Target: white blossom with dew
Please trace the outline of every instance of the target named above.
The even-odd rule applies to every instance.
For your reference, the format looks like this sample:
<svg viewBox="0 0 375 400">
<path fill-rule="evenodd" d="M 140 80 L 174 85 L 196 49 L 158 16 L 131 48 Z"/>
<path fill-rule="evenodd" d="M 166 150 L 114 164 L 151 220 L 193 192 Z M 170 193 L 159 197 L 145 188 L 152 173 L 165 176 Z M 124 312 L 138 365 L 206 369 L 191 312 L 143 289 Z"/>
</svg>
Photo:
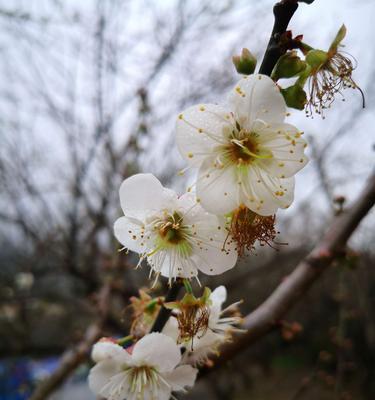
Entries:
<svg viewBox="0 0 375 400">
<path fill-rule="evenodd" d="M 198 270 L 209 275 L 215 275 L 220 274 L 234 267 L 237 260 L 237 256 L 234 246 L 223 246 L 227 236 L 223 220 L 203 209 L 193 193 L 187 193 L 179 197 L 171 190 L 164 188 L 156 177 L 150 174 L 137 174 L 125 180 L 122 184 L 120 190 L 120 199 L 122 208 L 125 215 L 116 221 L 114 227 L 115 236 L 127 249 L 139 253 L 140 257 L 138 265 L 146 258 L 157 278 L 160 274 L 169 278 L 169 282 L 177 278 L 197 278 Z"/>
<path fill-rule="evenodd" d="M 286 111 L 286 105 L 278 86 L 268 76 L 257 74 L 243 77 L 229 94 L 229 105 L 225 107 L 213 104 L 207 104 L 192 106 L 179 115 L 177 121 L 177 145 L 181 154 L 191 166 L 199 168 L 196 191 L 203 207 L 210 212 L 220 215 L 232 212 L 240 206 L 244 205 L 254 212 L 264 216 L 274 214 L 278 208 L 287 208 L 292 204 L 294 193 L 294 176 L 308 161 L 304 153 L 306 143 L 301 137 L 302 133 L 295 127 L 284 122 Z"/>
</svg>

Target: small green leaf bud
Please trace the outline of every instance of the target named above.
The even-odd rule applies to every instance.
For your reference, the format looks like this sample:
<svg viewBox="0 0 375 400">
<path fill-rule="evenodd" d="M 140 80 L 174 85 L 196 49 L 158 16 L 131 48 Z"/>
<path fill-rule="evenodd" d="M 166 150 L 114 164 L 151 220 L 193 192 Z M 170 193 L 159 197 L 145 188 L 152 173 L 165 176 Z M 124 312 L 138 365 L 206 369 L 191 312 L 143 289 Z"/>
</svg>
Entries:
<svg viewBox="0 0 375 400">
<path fill-rule="evenodd" d="M 272 72 L 271 77 L 273 79 L 276 81 L 282 78 L 290 78 L 295 76 L 301 72 L 306 69 L 306 62 L 299 58 L 296 51 L 290 51 L 280 57 Z"/>
<path fill-rule="evenodd" d="M 296 84 L 284 89 L 281 89 L 281 92 L 288 107 L 294 108 L 300 110 L 304 109 L 305 106 L 307 102 L 307 97 L 305 92 L 302 87 L 297 84 Z"/>
<path fill-rule="evenodd" d="M 234 56 L 232 57 L 233 63 L 236 69 L 239 74 L 248 75 L 252 74 L 254 73 L 257 62 L 256 58 L 255 57 L 247 48 L 243 48 L 242 51 L 241 56 Z"/>
</svg>

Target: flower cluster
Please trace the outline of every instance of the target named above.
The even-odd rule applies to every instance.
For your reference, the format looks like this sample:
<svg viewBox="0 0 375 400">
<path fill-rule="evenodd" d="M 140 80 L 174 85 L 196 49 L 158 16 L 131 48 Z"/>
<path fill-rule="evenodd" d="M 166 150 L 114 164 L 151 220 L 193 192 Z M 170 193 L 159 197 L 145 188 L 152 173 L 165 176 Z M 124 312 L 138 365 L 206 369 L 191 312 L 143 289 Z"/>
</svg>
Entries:
<svg viewBox="0 0 375 400">
<path fill-rule="evenodd" d="M 199 298 L 195 296 L 190 282 L 193 277 L 199 282 L 199 271 L 209 275 L 218 275 L 234 267 L 238 257 L 253 249 L 256 243 L 271 245 L 276 235 L 275 214 L 279 208 L 288 208 L 293 201 L 294 175 L 308 162 L 304 152 L 306 144 L 299 129 L 283 121 L 287 115 L 285 102 L 278 86 L 267 76 L 258 74 L 243 77 L 230 93 L 228 105 L 203 104 L 191 107 L 178 115 L 176 132 L 178 149 L 191 166 L 199 169 L 195 191 L 189 190 L 180 196 L 163 186 L 155 176 L 145 173 L 133 175 L 124 181 L 120 188 L 120 202 L 124 215 L 114 223 L 115 236 L 124 248 L 139 254 L 138 268 L 145 261 L 149 265 L 155 284 L 160 276 L 166 277 L 170 286 L 177 280 L 184 283 L 186 293 L 181 299 L 166 303 L 163 297 L 155 298 L 140 290 L 140 297 L 131 299 L 132 317 L 130 335 L 120 340 L 104 339 L 95 345 L 92 356 L 97 365 L 90 372 L 89 383 L 93 391 L 109 400 L 134 399 L 168 399 L 173 391 L 182 391 L 194 383 L 198 366 L 210 363 L 210 358 L 217 353 L 220 345 L 231 339 L 233 332 L 240 332 L 241 318 L 237 302 L 222 310 L 227 294 L 223 285 L 211 292 L 207 287 Z M 161 307 L 169 308 L 170 316 L 160 333 L 150 333 Z"/>
<path fill-rule="evenodd" d="M 239 301 L 223 309 L 227 296 L 225 287 L 221 286 L 212 291 L 206 287 L 199 297 L 195 295 L 192 286 L 193 277 L 200 285 L 199 272 L 209 275 L 221 274 L 235 267 L 238 257 L 254 249 L 256 244 L 272 246 L 276 236 L 275 217 L 278 210 L 288 208 L 293 202 L 295 181 L 294 177 L 308 162 L 305 150 L 307 145 L 300 130 L 285 121 L 288 106 L 301 109 L 307 104 L 308 110 L 316 109 L 319 114 L 332 103 L 334 95 L 346 87 L 357 87 L 351 76 L 354 64 L 337 49 L 346 33 L 343 26 L 327 52 L 313 49 L 302 42 L 302 35 L 293 40 L 289 32 L 281 39 L 286 47 L 293 50 L 285 53 L 276 64 L 271 76 L 253 73 L 256 65 L 256 58 L 246 49 L 234 61 L 237 71 L 245 75 L 230 92 L 227 104 L 201 104 L 190 107 L 178 115 L 176 127 L 176 138 L 178 150 L 191 168 L 198 170 L 195 186 L 180 196 L 163 186 L 155 176 L 143 172 L 127 178 L 120 187 L 120 203 L 124 214 L 114 223 L 114 234 L 125 249 L 139 254 L 138 268 L 145 261 L 156 284 L 160 276 L 167 278 L 169 286 L 185 286 L 185 294 L 181 296 L 152 297 L 147 291 L 140 291 L 140 296 L 131 298 L 130 335 L 120 339 L 104 338 L 95 345 L 91 354 L 95 364 L 89 375 L 89 385 L 96 394 L 110 400 L 168 400 L 174 391 L 183 391 L 194 384 L 199 366 L 212 363 L 212 357 L 223 343 L 231 339 L 234 332 L 242 332 Z M 298 77 L 293 86 L 283 89 L 276 83 L 279 78 Z M 309 79 L 310 99 L 302 88 Z M 301 49 L 305 56 L 304 61 L 299 58 L 295 49 Z M 165 314 L 164 323 L 158 327 L 158 316 Z"/>
<path fill-rule="evenodd" d="M 145 260 L 150 267 L 150 275 L 166 277 L 170 285 L 176 280 L 183 280 L 187 294 L 181 299 L 167 303 L 161 298 L 154 299 L 144 291 L 140 291 L 140 298 L 131 298 L 132 310 L 131 336 L 119 340 L 103 339 L 94 346 L 92 356 L 96 364 L 89 375 L 89 385 L 95 393 L 109 400 L 169 399 L 173 391 L 181 391 L 194 384 L 198 366 L 210 362 L 210 357 L 217 352 L 220 345 L 231 338 L 232 333 L 240 330 L 241 317 L 236 302 L 223 310 L 222 306 L 227 296 L 226 290 L 222 285 L 212 292 L 206 287 L 201 297 L 195 297 L 190 283 L 191 277 L 199 281 L 198 270 L 210 276 L 220 274 L 234 267 L 238 256 L 254 248 L 255 242 L 271 244 L 275 237 L 275 214 L 278 208 L 288 208 L 293 200 L 294 176 L 308 161 L 304 153 L 306 145 L 298 128 L 284 122 L 286 111 L 285 101 L 278 87 L 271 78 L 263 75 L 251 75 L 242 79 L 230 93 L 228 106 L 206 104 L 191 107 L 177 116 L 177 148 L 192 167 L 199 168 L 195 192 L 189 191 L 179 197 L 173 190 L 164 188 L 157 178 L 150 174 L 137 174 L 125 180 L 120 187 L 120 201 L 124 215 L 115 222 L 114 231 L 116 237 L 126 249 L 139 254 L 138 267 Z M 171 314 L 161 333 L 149 333 L 161 306 L 171 309 Z"/>
<path fill-rule="evenodd" d="M 226 298 L 226 289 L 222 286 L 209 293 L 205 289 L 206 297 L 204 301 L 198 301 L 199 305 L 198 309 L 203 307 L 205 302 L 207 306 L 205 311 L 207 316 L 203 333 L 194 332 L 192 336 L 187 336 L 181 339 L 181 335 L 177 321 L 180 311 L 172 315 L 165 326 L 162 333 L 150 333 L 146 334 L 134 344 L 134 337 L 130 336 L 122 339 L 104 338 L 94 345 L 92 352 L 92 359 L 96 364 L 92 369 L 89 376 L 89 386 L 94 393 L 109 400 L 132 400 L 145 399 L 169 400 L 172 391 L 185 391 L 185 388 L 193 386 L 198 371 L 196 367 L 207 361 L 209 356 L 217 350 L 218 346 L 230 338 L 231 332 L 240 331 L 236 326 L 241 322 L 236 302 L 222 311 L 222 305 Z M 195 326 L 199 313 L 195 313 L 188 322 Z M 140 301 L 144 302 L 146 298 L 143 292 Z M 148 303 L 152 305 L 152 299 L 148 298 Z"/>
</svg>

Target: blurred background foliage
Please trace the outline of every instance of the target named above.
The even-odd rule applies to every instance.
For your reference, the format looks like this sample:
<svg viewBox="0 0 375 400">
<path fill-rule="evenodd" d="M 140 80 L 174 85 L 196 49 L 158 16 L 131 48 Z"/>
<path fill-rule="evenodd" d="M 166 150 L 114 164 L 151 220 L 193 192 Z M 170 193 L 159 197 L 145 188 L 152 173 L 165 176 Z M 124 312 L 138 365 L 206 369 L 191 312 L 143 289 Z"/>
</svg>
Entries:
<svg viewBox="0 0 375 400">
<path fill-rule="evenodd" d="M 246 46 L 261 60 L 272 25 L 272 1 L 90 0 L 80 2 L 52 0 L 32 1 L 13 0 L 0 3 L 0 69 L 3 78 L 0 83 L 0 180 L 1 184 L 0 223 L 0 399 L 22 399 L 28 397 L 29 387 L 57 366 L 56 357 L 80 340 L 86 329 L 98 319 L 103 286 L 109 288 L 103 335 L 125 334 L 129 327 L 128 300 L 142 286 L 148 287 L 147 266 L 135 272 L 136 257 L 120 252 L 112 233 L 112 224 L 119 214 L 118 187 L 123 179 L 135 173 L 145 171 L 154 173 L 166 184 L 182 192 L 194 180 L 193 171 L 180 178 L 176 172 L 185 166 L 175 148 L 173 130 L 176 116 L 181 109 L 194 103 L 224 101 L 226 92 L 238 78 L 230 59 Z M 375 399 L 374 218 L 373 213 L 364 222 L 351 241 L 352 255 L 336 263 L 280 326 L 280 330 L 259 342 L 227 366 L 202 380 L 186 398 L 279 400 L 316 399 Z M 221 284 L 228 286 L 230 301 L 244 299 L 242 310 L 245 315 L 260 304 L 313 246 L 335 214 L 337 196 L 344 196 L 344 208 L 358 193 L 374 164 L 374 108 L 375 86 L 374 52 L 369 40 L 375 33 L 371 17 L 375 12 L 373 1 L 317 0 L 311 5 L 301 4 L 290 26 L 295 35 L 303 33 L 305 42 L 325 49 L 343 21 L 348 27 L 347 50 L 358 60 L 354 78 L 365 93 L 367 108 L 363 110 L 359 92 L 345 92 L 346 103 L 337 100 L 323 122 L 319 117 L 309 120 L 295 110 L 290 120 L 306 133 L 311 163 L 297 177 L 296 201 L 292 207 L 278 215 L 279 242 L 289 244 L 268 248 L 261 248 L 241 261 L 238 267 L 217 278 L 202 278 L 202 283 L 214 287 Z M 85 383 L 88 363 L 54 398 L 59 399 L 92 399 Z M 165 288 L 162 281 L 153 293 L 160 294 Z"/>
</svg>

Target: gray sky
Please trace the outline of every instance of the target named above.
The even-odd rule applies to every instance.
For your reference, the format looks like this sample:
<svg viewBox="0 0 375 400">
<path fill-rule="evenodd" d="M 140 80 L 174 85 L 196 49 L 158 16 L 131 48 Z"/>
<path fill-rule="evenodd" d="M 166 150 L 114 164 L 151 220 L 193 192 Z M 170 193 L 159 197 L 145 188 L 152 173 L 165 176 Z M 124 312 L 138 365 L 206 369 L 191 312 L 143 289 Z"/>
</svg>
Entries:
<svg viewBox="0 0 375 400">
<path fill-rule="evenodd" d="M 1 83 L 1 97 L 0 110 L 2 114 L 4 140 L 13 144 L 16 153 L 20 151 L 33 159 L 33 178 L 46 194 L 47 202 L 57 211 L 67 201 L 66 188 L 71 172 L 71 165 L 66 152 L 66 139 L 55 122 L 44 116 L 42 102 L 37 93 L 43 83 L 58 106 L 64 109 L 67 96 L 72 95 L 71 86 L 75 85 L 77 125 L 78 151 L 84 153 L 95 122 L 92 105 L 93 90 L 96 80 L 92 62 L 94 21 L 97 16 L 96 2 L 91 0 L 62 2 L 71 22 L 77 12 L 81 12 L 80 23 L 68 22 L 55 2 L 45 1 L 1 1 L 0 9 L 26 12 L 38 19 L 48 18 L 50 22 L 43 28 L 26 23 L 24 32 L 35 39 L 28 41 L 17 30 L 17 25 L 1 19 L 0 44 L 0 68 L 7 79 Z M 180 109 L 198 102 L 225 102 L 225 87 L 230 87 L 238 79 L 231 64 L 231 55 L 245 46 L 261 57 L 267 43 L 272 24 L 272 1 L 266 0 L 261 2 L 239 1 L 227 17 L 207 21 L 204 16 L 192 20 L 173 57 L 148 87 L 150 104 L 153 112 L 150 122 L 152 141 L 146 143 L 146 156 L 143 160 L 144 170 L 160 175 L 185 166 L 171 140 L 176 116 Z M 303 33 L 306 43 L 326 49 L 343 22 L 347 27 L 346 50 L 359 62 L 353 78 L 365 90 L 367 106 L 365 110 L 360 109 L 361 97 L 358 91 L 345 91 L 346 102 L 337 100 L 323 122 L 319 117 L 307 119 L 303 112 L 293 111 L 289 121 L 305 132 L 307 139 L 312 138 L 318 149 L 323 149 L 339 128 L 345 124 L 350 126 L 328 151 L 325 166 L 334 194 L 344 195 L 350 200 L 355 198 L 374 165 L 373 151 L 375 118 L 374 107 L 375 87 L 374 52 L 371 40 L 375 35 L 375 27 L 371 18 L 375 13 L 375 2 L 366 0 L 357 1 L 341 0 L 317 0 L 311 5 L 301 4 L 290 25 L 295 35 Z M 128 105 L 115 124 L 116 139 L 120 147 L 136 124 L 137 99 L 134 94 L 143 84 L 156 56 L 155 48 L 173 30 L 175 1 L 151 1 L 119 2 L 111 10 L 108 0 L 100 3 L 113 22 L 108 31 L 108 39 L 116 47 L 130 45 L 118 74 L 105 80 L 104 89 L 108 94 L 104 108 L 110 112 L 115 111 L 123 93 L 129 93 Z M 282 218 L 292 216 L 303 206 L 315 207 L 321 219 L 328 205 L 319 187 L 315 163 L 312 156 L 311 162 L 297 177 L 295 202 L 289 210 L 280 212 Z M 94 183 L 102 161 L 99 154 L 88 184 Z M 25 126 L 16 134 L 9 129 L 8 122 L 20 121 Z M 225 8 L 229 1 L 216 1 L 206 3 L 213 8 Z M 193 10 L 201 2 L 190 0 L 185 3 Z M 79 46 L 79 57 L 71 57 L 73 46 Z M 218 85 L 211 78 L 216 76 L 223 80 L 224 84 Z M 56 72 L 60 64 L 66 71 L 57 77 Z M 181 189 L 184 185 L 176 179 L 174 186 Z M 35 80 L 35 71 L 38 71 L 40 82 Z M 159 23 L 155 23 L 155 15 L 160 17 Z M 9 95 L 17 100 L 9 103 Z M 30 199 L 24 199 L 27 206 Z"/>
</svg>

